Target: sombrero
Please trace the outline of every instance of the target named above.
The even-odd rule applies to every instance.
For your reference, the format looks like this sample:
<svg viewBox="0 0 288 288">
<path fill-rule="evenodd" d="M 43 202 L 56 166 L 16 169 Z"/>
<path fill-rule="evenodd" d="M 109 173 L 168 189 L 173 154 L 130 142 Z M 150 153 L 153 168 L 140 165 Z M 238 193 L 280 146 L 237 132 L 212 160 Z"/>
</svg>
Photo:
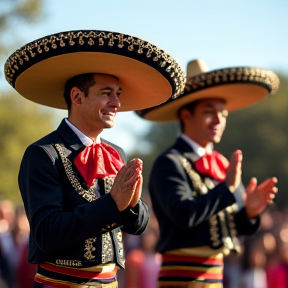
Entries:
<svg viewBox="0 0 288 288">
<path fill-rule="evenodd" d="M 121 97 L 121 107 L 118 111 L 125 111 L 148 108 L 166 101 L 170 97 L 176 98 L 184 90 L 185 82 L 185 74 L 176 61 L 165 52 L 156 46 L 144 40 L 131 36 L 115 32 L 92 30 L 82 30 L 80 31 L 70 31 L 58 33 L 41 38 L 25 45 L 12 54 L 5 63 L 5 73 L 6 79 L 12 87 L 16 89 L 19 94 L 32 101 L 51 107 L 67 109 L 63 94 L 65 82 L 70 78 L 77 75 L 87 73 L 100 73 L 114 75 L 120 80 L 122 90 Z"/>
<path fill-rule="evenodd" d="M 201 59 L 189 61 L 187 68 L 187 80 L 184 93 L 174 100 L 170 99 L 166 102 L 157 106 L 135 112 L 142 118 L 153 121 L 167 122 L 178 121 L 178 112 L 180 108 L 193 101 L 210 98 L 214 98 L 225 99 L 227 106 L 227 110 L 231 111 L 249 106 L 276 92 L 279 86 L 279 79 L 275 73 L 269 70 L 259 68 L 241 67 L 234 67 L 209 71 L 206 63 Z"/>
</svg>

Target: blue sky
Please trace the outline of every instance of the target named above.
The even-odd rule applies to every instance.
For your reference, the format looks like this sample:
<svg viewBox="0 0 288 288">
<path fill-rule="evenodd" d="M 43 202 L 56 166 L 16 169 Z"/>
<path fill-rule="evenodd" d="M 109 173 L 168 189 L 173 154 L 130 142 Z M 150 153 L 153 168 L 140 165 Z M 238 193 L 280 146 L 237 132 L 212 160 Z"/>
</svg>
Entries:
<svg viewBox="0 0 288 288">
<path fill-rule="evenodd" d="M 177 60 L 184 70 L 188 61 L 197 58 L 203 58 L 211 69 L 235 66 L 257 66 L 288 74 L 288 0 L 176 0 L 149 0 L 143 1 L 121 0 L 45 0 L 44 15 L 36 25 L 23 26 L 16 22 L 10 24 L 13 28 L 13 33 L 5 36 L 8 42 L 18 40 L 16 48 L 38 38 L 61 31 L 86 29 L 105 30 L 125 33 L 144 39 L 162 48 Z M 122 146 L 128 153 L 137 142 L 136 135 L 150 128 L 147 122 L 139 118 L 131 112 L 118 114 L 116 126 L 103 132 L 103 137 Z M 57 121 L 66 116 L 66 111 L 55 110 L 55 128 L 58 124 Z M 0 89 L 11 89 L 4 79 L 2 71 L 0 77 Z"/>
</svg>

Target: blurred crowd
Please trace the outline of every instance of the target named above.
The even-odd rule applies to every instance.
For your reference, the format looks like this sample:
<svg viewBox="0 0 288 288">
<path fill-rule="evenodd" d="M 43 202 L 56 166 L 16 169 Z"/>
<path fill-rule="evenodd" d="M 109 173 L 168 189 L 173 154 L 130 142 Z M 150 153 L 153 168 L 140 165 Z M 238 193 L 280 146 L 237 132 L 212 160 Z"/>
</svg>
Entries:
<svg viewBox="0 0 288 288">
<path fill-rule="evenodd" d="M 224 267 L 224 288 L 288 288 L 288 211 L 278 209 L 276 206 L 272 205 L 261 215 L 261 226 L 257 233 L 251 236 L 240 238 L 241 248 L 241 253 L 232 253 L 225 258 Z M 156 288 L 157 275 L 161 264 L 161 255 L 155 252 L 158 238 L 158 230 L 157 221 L 152 213 L 149 226 L 141 237 L 126 235 L 126 268 L 119 282 L 119 288 Z"/>
<path fill-rule="evenodd" d="M 240 254 L 233 253 L 225 258 L 224 273 L 224 288 L 288 288 L 288 211 L 281 211 L 274 206 L 270 206 L 262 215 L 261 227 L 257 233 L 251 236 L 240 238 L 242 249 Z M 33 280 L 36 270 L 36 265 L 28 264 L 27 259 L 28 246 L 29 226 L 25 212 L 22 206 L 16 208 L 10 200 L 2 200 L 0 203 L 0 288 L 29 288 L 33 287 Z M 126 250 L 126 269 L 118 271 L 119 288 L 156 288 L 157 275 L 161 264 L 161 255 L 155 252 L 158 239 L 158 224 L 152 212 L 151 219 L 146 230 L 140 237 L 126 234 L 124 235 Z"/>
<path fill-rule="evenodd" d="M 28 264 L 27 260 L 28 248 L 29 224 L 23 206 L 15 207 L 10 200 L 2 200 L 0 203 L 0 288 L 29 288 L 33 287 L 33 280 L 36 270 L 36 265 Z"/>
</svg>

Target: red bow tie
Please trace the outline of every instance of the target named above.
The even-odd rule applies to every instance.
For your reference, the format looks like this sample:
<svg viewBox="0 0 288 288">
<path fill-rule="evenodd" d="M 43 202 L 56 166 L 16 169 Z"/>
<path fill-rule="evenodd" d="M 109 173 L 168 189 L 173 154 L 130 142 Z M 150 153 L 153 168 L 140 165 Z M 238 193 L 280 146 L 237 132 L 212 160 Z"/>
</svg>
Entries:
<svg viewBox="0 0 288 288">
<path fill-rule="evenodd" d="M 92 185 L 95 178 L 99 178 L 103 179 L 106 176 L 117 175 L 118 171 L 123 167 L 124 163 L 120 156 L 118 152 L 110 146 L 102 142 L 99 144 L 92 144 L 91 146 L 87 146 L 82 152 L 78 154 L 74 160 L 74 163 L 78 170 L 81 174 L 86 182 L 88 187 Z"/>
<path fill-rule="evenodd" d="M 198 172 L 202 174 L 208 175 L 212 178 L 220 182 L 224 180 L 226 177 L 226 172 L 229 166 L 229 161 L 221 154 L 213 150 L 212 154 L 206 154 L 195 161 L 195 166 Z"/>
</svg>

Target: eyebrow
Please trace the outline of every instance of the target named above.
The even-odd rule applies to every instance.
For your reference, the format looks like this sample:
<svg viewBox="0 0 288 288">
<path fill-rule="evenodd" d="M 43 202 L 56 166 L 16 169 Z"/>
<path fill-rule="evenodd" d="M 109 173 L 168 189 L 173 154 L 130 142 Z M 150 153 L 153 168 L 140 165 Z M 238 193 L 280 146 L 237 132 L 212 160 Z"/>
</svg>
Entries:
<svg viewBox="0 0 288 288">
<path fill-rule="evenodd" d="M 102 88 L 98 91 L 106 90 L 110 90 L 110 91 L 114 90 L 110 87 L 105 87 L 103 88 Z M 119 88 L 120 89 L 116 90 L 122 92 L 122 88 L 120 86 Z"/>
<path fill-rule="evenodd" d="M 205 107 L 206 108 L 214 108 L 214 106 L 210 104 L 206 104 Z"/>
<path fill-rule="evenodd" d="M 214 106 L 210 104 L 207 104 L 203 107 L 208 108 L 214 109 Z M 222 111 L 227 111 L 228 114 L 228 112 L 227 108 L 225 108 L 221 111 L 224 112 Z"/>
</svg>

